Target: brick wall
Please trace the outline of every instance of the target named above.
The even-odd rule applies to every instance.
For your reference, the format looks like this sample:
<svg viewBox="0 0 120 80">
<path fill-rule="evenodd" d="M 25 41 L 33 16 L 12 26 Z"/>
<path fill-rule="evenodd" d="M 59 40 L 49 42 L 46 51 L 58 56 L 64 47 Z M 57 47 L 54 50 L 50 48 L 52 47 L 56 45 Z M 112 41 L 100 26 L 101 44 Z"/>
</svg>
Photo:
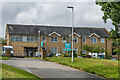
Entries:
<svg viewBox="0 0 120 80">
<path fill-rule="evenodd" d="M 19 56 L 17 55 L 22 56 L 24 56 L 24 52 L 23 54 L 24 50 L 24 47 L 38 47 L 38 42 L 30 42 L 16 41 L 11 41 L 10 38 L 11 35 L 8 35 L 7 44 L 8 45 L 13 46 L 14 52 L 16 53 L 15 56 Z M 53 48 L 57 47 L 58 49 L 58 53 L 59 53 L 64 50 L 62 49 L 65 47 L 65 42 L 62 42 L 62 38 L 64 37 L 59 37 L 58 35 L 54 34 L 50 35 L 52 36 L 46 36 L 46 42 L 44 42 L 44 46 L 42 47 L 46 47 L 47 52 L 51 50 L 50 49 L 52 46 Z M 77 54 L 80 55 L 81 49 L 81 37 L 79 37 L 76 35 L 74 35 L 74 37 L 78 37 L 78 42 L 76 43 L 74 43 L 74 48 L 77 48 Z M 91 43 L 91 44 L 95 45 L 93 44 L 98 44 L 102 47 L 106 49 L 106 41 L 105 39 L 105 43 L 101 43 L 101 38 L 99 38 L 94 35 L 92 36 L 91 37 L 93 37 L 97 38 L 97 43 Z M 112 45 L 111 40 L 108 40 L 107 38 L 107 48 L 110 55 L 112 52 Z M 58 42 L 51 42 L 50 37 L 51 37 L 54 36 L 58 37 Z M 86 44 L 90 43 L 90 38 L 90 37 L 87 37 L 86 38 L 86 42 L 82 44 Z M 71 37 L 67 37 L 67 42 L 66 43 L 70 43 L 71 42 L 71 38 L 70 40 Z M 41 37 L 42 39 L 42 36 Z M 41 43 L 41 40 L 40 41 Z"/>
</svg>

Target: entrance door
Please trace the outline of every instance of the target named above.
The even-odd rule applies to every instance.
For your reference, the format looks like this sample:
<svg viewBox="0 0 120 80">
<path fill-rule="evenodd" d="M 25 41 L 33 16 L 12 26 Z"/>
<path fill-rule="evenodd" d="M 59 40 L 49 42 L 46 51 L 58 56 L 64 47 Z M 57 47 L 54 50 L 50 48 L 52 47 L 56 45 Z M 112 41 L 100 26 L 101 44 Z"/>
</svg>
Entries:
<svg viewBox="0 0 120 80">
<path fill-rule="evenodd" d="M 24 51 L 25 51 L 27 57 L 34 57 L 34 54 L 37 50 L 37 48 L 24 47 Z"/>
</svg>

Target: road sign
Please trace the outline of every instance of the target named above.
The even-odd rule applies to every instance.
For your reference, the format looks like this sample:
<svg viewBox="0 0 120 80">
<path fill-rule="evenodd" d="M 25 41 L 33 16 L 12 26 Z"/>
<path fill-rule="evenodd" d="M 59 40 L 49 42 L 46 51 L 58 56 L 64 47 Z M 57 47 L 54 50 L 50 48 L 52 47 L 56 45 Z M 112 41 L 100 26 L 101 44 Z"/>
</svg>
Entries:
<svg viewBox="0 0 120 80">
<path fill-rule="evenodd" d="M 43 47 L 43 42 L 41 42 L 41 47 Z"/>
<path fill-rule="evenodd" d="M 71 43 L 65 43 L 65 51 L 71 51 Z"/>
</svg>

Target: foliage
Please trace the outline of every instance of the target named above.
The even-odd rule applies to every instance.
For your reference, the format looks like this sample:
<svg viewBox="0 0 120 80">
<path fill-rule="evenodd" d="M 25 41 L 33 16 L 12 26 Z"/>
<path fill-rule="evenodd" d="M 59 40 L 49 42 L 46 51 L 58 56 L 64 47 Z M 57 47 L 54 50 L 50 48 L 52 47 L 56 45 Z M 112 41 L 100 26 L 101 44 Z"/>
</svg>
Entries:
<svg viewBox="0 0 120 80">
<path fill-rule="evenodd" d="M 3 80 L 5 78 L 14 78 L 12 79 L 18 78 L 22 78 L 22 80 L 39 80 L 41 79 L 36 76 L 30 73 L 20 69 L 7 65 L 6 64 L 2 64 L 2 76 Z"/>
<path fill-rule="evenodd" d="M 120 24 L 120 1 L 116 2 L 100 2 L 97 0 L 96 3 L 96 4 L 101 6 L 101 10 L 103 11 L 104 15 L 102 18 L 104 20 L 105 24 L 109 18 L 110 19 L 112 20 L 112 24 L 115 26 L 115 30 L 113 29 L 111 29 L 109 38 L 112 40 L 115 45 L 114 47 L 116 48 L 115 51 L 119 53 L 118 48 L 119 45 L 120 47 L 120 41 L 119 37 L 120 39 L 120 34 L 118 33 L 119 31 L 120 26 L 117 25 Z M 112 0 L 115 1 L 117 0 Z"/>
<path fill-rule="evenodd" d="M 11 57 L 0 57 L 0 60 L 7 60 L 11 59 Z"/>
<path fill-rule="evenodd" d="M 86 54 L 81 54 L 83 55 L 79 55 L 82 56 L 84 58 L 88 57 L 87 56 Z"/>
<path fill-rule="evenodd" d="M 109 60 L 105 59 L 95 59 L 81 58 L 74 58 L 74 62 L 72 62 L 70 57 L 52 57 L 54 58 L 47 57 L 46 60 L 53 62 L 57 62 L 57 63 L 69 66 L 80 70 L 85 71 L 90 73 L 95 74 L 99 76 L 104 77 L 109 79 L 110 78 L 118 78 L 118 61 Z"/>
<path fill-rule="evenodd" d="M 83 49 L 84 50 L 92 53 L 96 53 L 105 52 L 105 51 L 100 45 L 96 45 L 84 44 L 86 45 L 82 45 Z"/>
<path fill-rule="evenodd" d="M 3 42 L 1 43 L 6 45 L 7 42 L 6 39 L 2 38 L 0 38 L 0 41 Z"/>
</svg>

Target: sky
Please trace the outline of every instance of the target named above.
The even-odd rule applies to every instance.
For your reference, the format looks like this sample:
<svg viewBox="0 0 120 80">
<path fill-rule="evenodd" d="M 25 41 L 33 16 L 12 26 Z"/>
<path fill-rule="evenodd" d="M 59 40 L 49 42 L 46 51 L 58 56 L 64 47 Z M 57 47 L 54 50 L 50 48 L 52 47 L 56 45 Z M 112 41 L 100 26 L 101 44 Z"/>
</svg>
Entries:
<svg viewBox="0 0 120 80">
<path fill-rule="evenodd" d="M 105 22 L 102 20 L 103 13 L 100 9 L 102 8 L 100 6 L 95 4 L 95 1 L 89 2 L 90 1 L 83 2 L 85 1 L 75 2 L 42 2 L 38 2 L 34 1 L 30 2 L 26 1 L 26 2 L 23 1 L 19 2 L 8 1 L 4 2 L 1 2 L 0 5 L 0 37 L 5 37 L 5 34 L 6 24 L 28 24 L 50 25 L 67 26 L 71 26 L 72 24 L 72 19 L 71 15 L 72 13 L 71 9 L 68 9 L 67 6 L 73 6 L 74 8 L 74 26 L 79 27 L 91 27 L 102 28 L 106 28 L 109 32 L 111 28 L 115 28 L 114 27 L 111 20 L 108 20 L 107 23 L 103 23 Z"/>
</svg>

